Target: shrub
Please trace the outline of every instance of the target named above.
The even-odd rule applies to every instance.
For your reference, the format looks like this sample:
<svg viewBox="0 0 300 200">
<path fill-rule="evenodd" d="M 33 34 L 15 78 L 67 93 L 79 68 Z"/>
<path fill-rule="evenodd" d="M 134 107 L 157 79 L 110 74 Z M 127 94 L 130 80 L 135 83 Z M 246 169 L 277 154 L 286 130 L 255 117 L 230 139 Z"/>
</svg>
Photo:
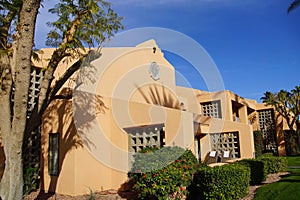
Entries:
<svg viewBox="0 0 300 200">
<path fill-rule="evenodd" d="M 262 154 L 263 140 L 262 136 L 262 132 L 260 131 L 254 131 L 253 133 L 254 139 L 255 155 L 257 157 L 261 156 Z"/>
<path fill-rule="evenodd" d="M 260 157 L 273 157 L 274 155 L 273 151 L 271 152 L 267 152 L 263 153 Z"/>
<path fill-rule="evenodd" d="M 285 157 L 271 156 L 263 156 L 258 158 L 258 160 L 262 161 L 264 164 L 264 169 L 266 174 L 282 172 L 287 170 L 287 159 Z"/>
<path fill-rule="evenodd" d="M 37 167 L 27 167 L 29 168 L 25 168 L 23 174 L 24 183 L 23 184 L 23 194 L 26 195 L 28 194 L 39 187 L 39 168 Z"/>
<path fill-rule="evenodd" d="M 140 199 L 149 198 L 165 199 L 172 198 L 181 198 L 188 193 L 186 189 L 190 184 L 192 180 L 192 176 L 194 172 L 198 162 L 196 158 L 190 150 L 185 150 L 179 147 L 165 147 L 160 149 L 146 148 L 148 149 L 143 150 L 142 154 L 140 153 L 134 155 L 134 161 L 132 169 L 129 175 L 133 180 L 134 182 L 133 190 L 138 192 Z"/>
<path fill-rule="evenodd" d="M 250 178 L 250 171 L 248 167 L 242 165 L 234 164 L 228 164 L 226 165 L 220 166 L 209 168 L 210 167 L 200 169 L 195 173 L 193 183 L 195 184 L 197 191 L 196 189 L 197 194 L 196 195 L 197 199 L 224 199 L 228 200 L 233 199 L 238 199 L 243 197 L 247 195 L 249 186 Z"/>
<path fill-rule="evenodd" d="M 264 169 L 264 162 L 260 160 L 254 159 L 244 159 L 242 160 L 237 162 L 236 164 L 239 164 L 247 166 L 250 168 L 250 185 L 255 185 L 260 184 L 264 181 L 266 180 L 267 174 L 265 170 Z"/>
</svg>

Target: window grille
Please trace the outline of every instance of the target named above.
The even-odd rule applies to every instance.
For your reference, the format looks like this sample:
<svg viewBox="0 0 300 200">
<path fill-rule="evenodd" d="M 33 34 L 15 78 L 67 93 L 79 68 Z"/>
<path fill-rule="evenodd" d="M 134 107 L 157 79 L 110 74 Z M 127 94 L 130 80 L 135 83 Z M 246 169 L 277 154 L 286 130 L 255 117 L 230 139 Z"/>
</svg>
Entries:
<svg viewBox="0 0 300 200">
<path fill-rule="evenodd" d="M 28 96 L 28 100 L 27 109 L 28 107 L 27 114 L 27 118 L 29 118 L 34 107 L 37 102 L 40 89 L 42 82 L 42 81 L 44 74 L 44 70 L 32 67 L 31 69 L 30 80 L 30 86 Z M 15 91 L 15 87 L 13 86 L 11 93 L 11 112 L 13 115 L 14 97 Z"/>
<path fill-rule="evenodd" d="M 266 125 L 272 126 L 273 122 L 273 111 L 272 109 L 269 109 L 265 110 L 260 110 L 258 111 L 259 125 L 261 130 L 263 130 L 267 128 Z"/>
<path fill-rule="evenodd" d="M 165 145 L 165 138 L 164 125 L 162 124 L 159 124 L 155 125 L 150 125 L 137 127 L 127 128 L 123 129 L 128 133 L 129 137 L 129 151 L 132 152 L 138 152 L 147 147 L 161 147 Z"/>
<path fill-rule="evenodd" d="M 27 117 L 29 118 L 33 109 L 34 109 L 35 104 L 37 103 L 38 97 L 40 90 L 44 74 L 44 70 L 33 68 L 32 67 L 31 74 L 30 79 L 31 77 L 30 84 L 29 93 L 28 106 L 28 110 Z"/>
<path fill-rule="evenodd" d="M 222 118 L 221 111 L 221 106 L 220 101 L 213 101 L 211 102 L 201 103 L 202 111 L 202 113 L 204 116 L 208 116 L 216 118 Z"/>
<path fill-rule="evenodd" d="M 228 149 L 231 153 L 231 158 L 240 158 L 240 151 L 239 136 L 238 132 L 230 132 L 228 133 L 220 133 L 210 134 L 211 144 L 211 149 L 212 151 L 216 151 L 220 154 L 218 155 L 223 155 L 224 151 L 228 151 Z"/>
<path fill-rule="evenodd" d="M 274 114 L 273 109 L 267 109 L 263 110 L 259 110 L 258 112 L 258 116 L 259 126 L 262 133 L 263 139 L 263 146 L 264 150 L 272 150 L 276 152 L 277 152 L 276 134 L 274 120 Z"/>
</svg>

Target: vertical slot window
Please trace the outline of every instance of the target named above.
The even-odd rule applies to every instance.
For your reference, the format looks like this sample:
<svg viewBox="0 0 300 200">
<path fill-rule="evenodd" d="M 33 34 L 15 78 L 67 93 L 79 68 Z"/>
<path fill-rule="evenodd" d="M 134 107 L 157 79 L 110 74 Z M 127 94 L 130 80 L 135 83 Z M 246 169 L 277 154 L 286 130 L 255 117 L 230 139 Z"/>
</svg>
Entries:
<svg viewBox="0 0 300 200">
<path fill-rule="evenodd" d="M 49 135 L 49 141 L 48 164 L 48 171 L 49 175 L 56 176 L 58 176 L 59 172 L 59 134 L 57 133 L 53 133 Z"/>
</svg>

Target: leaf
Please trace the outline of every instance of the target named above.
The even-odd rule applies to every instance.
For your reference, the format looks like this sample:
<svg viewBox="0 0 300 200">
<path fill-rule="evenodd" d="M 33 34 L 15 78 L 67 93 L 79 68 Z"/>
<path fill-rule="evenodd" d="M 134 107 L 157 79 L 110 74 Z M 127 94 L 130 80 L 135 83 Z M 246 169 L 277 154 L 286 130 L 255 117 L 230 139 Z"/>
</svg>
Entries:
<svg viewBox="0 0 300 200">
<path fill-rule="evenodd" d="M 287 12 L 289 13 L 294 10 L 298 7 L 300 6 L 300 0 L 296 0 L 292 2 L 288 8 Z"/>
</svg>

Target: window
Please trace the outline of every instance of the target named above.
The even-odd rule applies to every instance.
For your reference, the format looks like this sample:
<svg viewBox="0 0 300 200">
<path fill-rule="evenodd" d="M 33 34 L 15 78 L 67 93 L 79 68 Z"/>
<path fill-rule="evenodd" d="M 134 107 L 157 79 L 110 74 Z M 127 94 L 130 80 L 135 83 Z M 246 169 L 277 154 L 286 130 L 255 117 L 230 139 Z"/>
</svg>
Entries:
<svg viewBox="0 0 300 200">
<path fill-rule="evenodd" d="M 276 133 L 275 129 L 274 118 L 274 114 L 273 109 L 267 109 L 263 110 L 259 110 L 258 113 L 258 118 L 260 129 L 263 134 L 263 150 L 270 150 L 277 151 Z"/>
<path fill-rule="evenodd" d="M 49 141 L 48 158 L 48 171 L 49 175 L 56 176 L 58 176 L 59 172 L 59 134 L 57 133 L 52 133 L 50 134 L 49 135 Z"/>
<path fill-rule="evenodd" d="M 164 125 L 162 124 L 158 124 L 154 125 L 149 125 L 136 127 L 128 128 L 123 129 L 128 133 L 129 137 L 129 151 L 132 152 L 138 152 L 142 150 L 143 148 L 148 147 L 161 147 L 165 145 L 165 138 Z"/>
<path fill-rule="evenodd" d="M 267 109 L 265 110 L 260 110 L 259 109 L 258 114 L 260 129 L 263 130 L 264 130 L 274 125 L 273 123 L 274 121 L 273 117 L 274 113 L 273 115 L 273 110 L 271 109 Z"/>
<path fill-rule="evenodd" d="M 204 103 L 201 103 L 202 110 L 202 114 L 205 116 L 208 116 L 216 118 L 222 118 L 221 111 L 221 105 L 219 100 L 217 101 L 208 102 Z"/>
<path fill-rule="evenodd" d="M 195 136 L 194 143 L 194 149 L 196 154 L 196 158 L 200 161 L 201 161 L 201 147 L 200 136 Z"/>
<path fill-rule="evenodd" d="M 238 132 L 230 132 L 228 133 L 218 133 L 212 134 L 210 135 L 211 141 L 211 150 L 220 152 L 219 153 L 219 154 L 223 154 L 224 151 L 230 151 L 231 153 L 231 157 L 234 158 L 239 158 L 240 156 L 240 151 L 239 136 Z"/>
</svg>

